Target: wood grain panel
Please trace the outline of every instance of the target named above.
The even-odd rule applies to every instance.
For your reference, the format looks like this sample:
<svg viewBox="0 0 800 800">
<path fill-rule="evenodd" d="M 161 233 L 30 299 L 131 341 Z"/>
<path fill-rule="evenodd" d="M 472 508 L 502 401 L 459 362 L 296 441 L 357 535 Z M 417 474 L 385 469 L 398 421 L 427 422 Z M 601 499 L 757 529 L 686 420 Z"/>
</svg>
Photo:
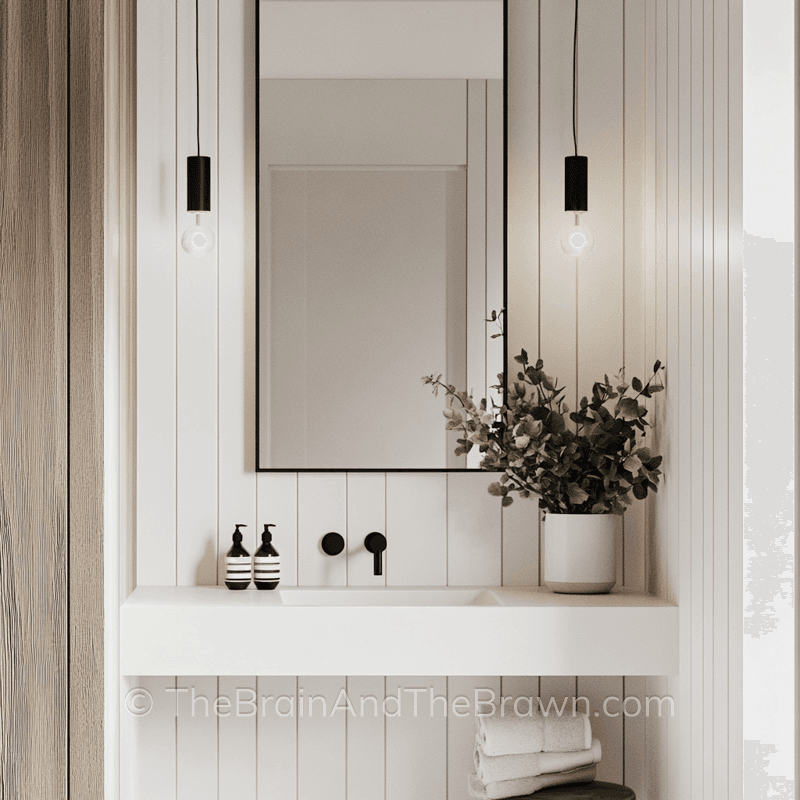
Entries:
<svg viewBox="0 0 800 800">
<path fill-rule="evenodd" d="M 2 334 L 0 353 L 0 440 L 0 627 L 0 680 L 4 695 L 0 710 L 0 794 L 4 797 L 65 797 L 68 778 L 67 747 L 68 706 L 67 617 L 68 480 L 68 291 L 68 155 L 69 141 L 68 5 L 56 3 L 38 7 L 14 0 L 0 7 L 0 125 L 4 139 L 0 154 L 0 311 Z M 84 281 L 75 285 L 94 312 L 92 248 L 96 243 L 92 218 L 76 246 Z M 80 390 L 92 398 L 96 367 L 93 350 L 85 361 Z M 82 433 L 92 445 L 96 418 L 91 406 Z M 87 176 L 88 208 L 94 209 L 94 159 L 90 159 L 91 173 Z M 85 505 L 91 540 L 98 534 L 92 504 Z M 86 343 L 94 345 L 91 314 L 85 321 Z M 77 698 L 81 707 L 78 723 L 93 711 L 83 698 Z M 91 603 L 91 589 L 75 600 Z M 96 479 L 88 462 L 84 474 L 92 482 Z M 84 647 L 79 654 L 82 669 L 89 651 Z"/>
<path fill-rule="evenodd" d="M 104 236 L 106 188 L 105 173 L 105 47 L 105 1 L 95 0 L 88 3 L 70 3 L 69 144 L 69 444 L 69 705 L 69 795 L 94 800 L 104 798 L 104 760 L 101 756 L 104 740 L 104 671 L 98 667 L 104 663 L 104 570 L 101 558 L 104 534 L 104 280 L 105 258 Z"/>
</svg>

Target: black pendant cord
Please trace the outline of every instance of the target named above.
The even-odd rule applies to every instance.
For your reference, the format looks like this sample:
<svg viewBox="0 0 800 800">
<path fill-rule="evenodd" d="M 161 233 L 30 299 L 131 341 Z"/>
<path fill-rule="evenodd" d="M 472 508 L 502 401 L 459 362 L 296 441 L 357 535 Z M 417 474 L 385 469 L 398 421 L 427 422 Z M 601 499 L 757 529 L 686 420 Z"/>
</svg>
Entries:
<svg viewBox="0 0 800 800">
<path fill-rule="evenodd" d="M 575 151 L 575 155 L 578 155 L 576 126 L 576 94 L 577 84 L 576 75 L 577 53 L 578 21 L 578 0 L 575 1 L 574 43 L 573 50 L 573 134 Z"/>
<path fill-rule="evenodd" d="M 200 92 L 199 67 L 199 0 L 196 0 L 196 121 L 197 143 L 197 153 L 200 157 L 200 139 L 199 134 L 200 116 L 199 112 Z M 576 10 L 577 8 L 577 0 L 576 1 Z"/>
</svg>

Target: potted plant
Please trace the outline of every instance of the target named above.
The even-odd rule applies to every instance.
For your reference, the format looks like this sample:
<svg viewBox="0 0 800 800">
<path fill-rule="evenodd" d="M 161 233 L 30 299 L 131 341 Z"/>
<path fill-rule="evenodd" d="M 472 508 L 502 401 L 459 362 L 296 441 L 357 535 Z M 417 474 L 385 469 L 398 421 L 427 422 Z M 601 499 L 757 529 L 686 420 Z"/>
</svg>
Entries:
<svg viewBox="0 0 800 800">
<path fill-rule="evenodd" d="M 545 582 L 553 591 L 576 593 L 601 593 L 610 591 L 615 582 L 614 533 L 613 515 L 621 515 L 634 499 L 644 499 L 650 491 L 657 491 L 662 458 L 644 445 L 648 410 L 639 400 L 664 389 L 660 379 L 661 361 L 655 361 L 651 378 L 644 384 L 635 376 L 628 384 L 621 370 L 616 388 L 607 377 L 593 385 L 592 398 L 582 397 L 577 411 L 570 411 L 563 399 L 564 388 L 545 374 L 541 358 L 532 366 L 524 349 L 514 360 L 522 366 L 516 380 L 507 386 L 505 404 L 489 409 L 484 398 L 477 405 L 469 394 L 441 382 L 441 375 L 424 376 L 423 383 L 432 386 L 435 395 L 442 388 L 451 400 L 444 412 L 447 430 L 462 430 L 455 453 L 462 456 L 477 446 L 482 456 L 480 469 L 503 472 L 501 479 L 487 487 L 490 494 L 501 497 L 503 506 L 511 505 L 514 491 L 524 498 L 535 496 L 545 513 Z M 502 372 L 494 389 L 502 390 L 505 383 Z"/>
</svg>

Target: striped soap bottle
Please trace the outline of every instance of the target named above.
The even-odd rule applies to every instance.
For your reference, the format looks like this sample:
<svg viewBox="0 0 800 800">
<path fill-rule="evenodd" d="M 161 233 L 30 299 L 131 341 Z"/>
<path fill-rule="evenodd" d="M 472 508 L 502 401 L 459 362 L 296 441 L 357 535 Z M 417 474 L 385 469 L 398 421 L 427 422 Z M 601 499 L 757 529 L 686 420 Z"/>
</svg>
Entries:
<svg viewBox="0 0 800 800">
<path fill-rule="evenodd" d="M 247 525 L 237 523 L 233 535 L 233 544 L 226 555 L 226 574 L 225 585 L 230 589 L 235 590 L 247 588 L 251 580 L 252 565 L 251 556 L 241 544 L 243 536 L 239 529 Z"/>
<path fill-rule="evenodd" d="M 254 556 L 254 581 L 257 588 L 270 590 L 276 588 L 280 580 L 280 558 L 278 553 L 271 543 L 272 535 L 269 529 L 275 524 L 265 524 L 262 536 L 262 544 Z"/>
</svg>

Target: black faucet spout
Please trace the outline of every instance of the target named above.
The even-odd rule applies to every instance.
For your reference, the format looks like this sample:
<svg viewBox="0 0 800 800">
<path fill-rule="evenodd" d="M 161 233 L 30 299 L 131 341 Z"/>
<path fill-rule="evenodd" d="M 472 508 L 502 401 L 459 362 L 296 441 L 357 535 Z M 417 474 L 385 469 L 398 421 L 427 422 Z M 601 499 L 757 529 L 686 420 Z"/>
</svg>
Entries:
<svg viewBox="0 0 800 800">
<path fill-rule="evenodd" d="M 379 576 L 383 574 L 382 567 L 382 552 L 386 549 L 387 543 L 386 537 L 382 534 L 378 532 L 371 532 L 365 538 L 364 542 L 366 549 L 374 555 L 374 575 Z"/>
</svg>

